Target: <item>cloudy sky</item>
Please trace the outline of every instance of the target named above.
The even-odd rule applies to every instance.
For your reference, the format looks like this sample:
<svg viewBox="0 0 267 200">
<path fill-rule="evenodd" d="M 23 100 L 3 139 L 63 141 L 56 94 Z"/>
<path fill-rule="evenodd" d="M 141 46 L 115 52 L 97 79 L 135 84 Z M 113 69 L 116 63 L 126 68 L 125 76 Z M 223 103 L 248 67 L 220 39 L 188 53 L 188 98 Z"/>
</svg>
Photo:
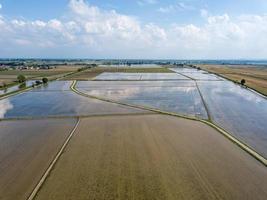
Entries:
<svg viewBox="0 0 267 200">
<path fill-rule="evenodd" d="M 54 58 L 137 58 L 160 59 L 267 59 L 267 0 L 226 0 L 222 1 L 208 0 L 37 0 L 0 0 L 0 58 L 17 57 Z"/>
</svg>

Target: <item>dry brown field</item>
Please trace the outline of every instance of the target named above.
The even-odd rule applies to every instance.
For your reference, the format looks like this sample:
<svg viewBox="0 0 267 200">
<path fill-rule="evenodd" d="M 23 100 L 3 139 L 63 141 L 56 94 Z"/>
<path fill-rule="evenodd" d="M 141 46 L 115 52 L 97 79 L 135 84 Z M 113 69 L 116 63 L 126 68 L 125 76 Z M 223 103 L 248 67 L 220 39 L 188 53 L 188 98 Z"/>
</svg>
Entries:
<svg viewBox="0 0 267 200">
<path fill-rule="evenodd" d="M 14 70 L 4 71 L 0 71 L 0 77 L 10 77 L 15 78 L 20 74 L 24 75 L 29 78 L 33 77 L 46 76 L 50 76 L 64 74 L 77 71 L 78 69 L 79 68 L 84 66 L 57 66 L 57 68 L 51 69 L 44 69 L 36 70 L 38 69 L 28 70 Z"/>
<path fill-rule="evenodd" d="M 267 172 L 266 167 L 252 157 L 212 128 L 202 123 L 164 115 L 141 115 L 139 116 L 119 116 L 87 118 L 82 119 L 79 126 L 70 142 L 36 197 L 37 200 L 93 200 L 121 200 L 133 199 L 140 200 L 151 200 L 155 199 L 162 200 L 171 199 L 175 200 L 212 199 L 242 200 L 247 199 L 267 199 Z"/>
<path fill-rule="evenodd" d="M 0 87 L 4 85 L 2 84 L 10 84 L 15 81 L 13 80 L 15 79 L 1 79 L 1 76 L 0 78 Z"/>
<path fill-rule="evenodd" d="M 66 139 L 76 124 L 76 119 L 43 119 L 45 120 L 17 121 L 4 121 L 0 122 L 0 200 L 26 200 L 29 195 L 44 173 Z"/>
<path fill-rule="evenodd" d="M 246 85 L 255 90 L 267 96 L 267 68 L 251 66 L 242 66 L 236 67 L 238 66 L 218 65 L 197 65 L 199 66 L 203 69 L 204 69 L 211 72 L 216 73 L 231 80 L 239 82 L 243 79 L 247 80 L 246 81 Z"/>
</svg>

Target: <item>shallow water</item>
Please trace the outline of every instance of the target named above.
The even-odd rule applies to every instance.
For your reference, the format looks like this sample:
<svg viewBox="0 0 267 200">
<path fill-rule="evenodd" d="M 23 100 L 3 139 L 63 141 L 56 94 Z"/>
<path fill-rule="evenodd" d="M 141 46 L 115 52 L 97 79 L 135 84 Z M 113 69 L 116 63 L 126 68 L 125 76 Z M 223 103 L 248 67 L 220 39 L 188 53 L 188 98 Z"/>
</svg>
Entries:
<svg viewBox="0 0 267 200">
<path fill-rule="evenodd" d="M 182 73 L 182 74 L 195 80 L 201 80 L 214 81 L 218 81 L 222 80 L 221 78 L 213 74 L 205 73 L 201 73 L 202 72 L 198 73 Z"/>
<path fill-rule="evenodd" d="M 137 80 L 135 81 L 142 80 L 190 80 L 190 79 L 182 75 L 175 73 L 108 73 L 104 72 L 95 78 L 94 80 L 108 80 L 112 81 L 113 80 Z"/>
<path fill-rule="evenodd" d="M 198 82 L 201 92 L 208 107 L 211 116 L 213 121 L 217 124 L 254 149 L 261 154 L 267 157 L 267 100 L 259 95 L 254 93 L 231 82 L 227 81 L 210 82 Z"/>
<path fill-rule="evenodd" d="M 65 88 L 68 82 L 51 82 L 48 87 L 44 87 L 36 88 L 31 91 L 13 96 L 0 101 L 0 118 L 9 118 L 32 117 L 59 116 L 71 116 L 92 115 L 107 114 L 130 113 L 144 112 L 146 111 L 131 108 L 101 101 L 84 97 L 77 94 L 72 91 L 61 91 L 59 86 L 59 91 L 50 89 L 56 89 L 56 85 L 60 86 L 61 84 L 61 89 Z"/>
<path fill-rule="evenodd" d="M 171 70 L 178 73 L 195 80 L 209 80 L 213 81 L 213 80 L 217 81 L 222 80 L 219 76 L 206 72 L 202 70 L 198 70 L 193 68 L 170 68 L 170 70 Z"/>
<path fill-rule="evenodd" d="M 205 119 L 207 119 L 207 114 L 195 84 L 193 81 L 186 81 L 188 82 L 181 81 L 171 82 L 151 81 L 145 82 L 125 81 L 119 82 L 121 81 L 99 81 L 101 82 L 93 81 L 89 81 L 87 82 L 78 82 L 77 89 L 84 93 L 91 95 L 114 100 L 121 102 L 158 109 L 164 111 L 171 112 L 184 115 L 193 116 Z"/>
<path fill-rule="evenodd" d="M 161 68 L 161 65 L 153 64 L 131 64 L 133 65 L 128 66 L 130 65 L 99 65 L 99 67 L 104 67 L 111 68 L 109 67 L 116 68 Z"/>
<path fill-rule="evenodd" d="M 177 87 L 175 86 L 184 87 L 195 87 L 195 82 L 191 80 L 188 81 L 186 80 L 177 81 L 173 80 L 174 81 L 78 81 L 77 86 L 79 88 L 96 88 L 105 89 L 117 87 L 116 88 L 122 87 L 123 88 L 138 86 L 139 87 Z"/>
<path fill-rule="evenodd" d="M 178 68 L 168 68 L 171 70 L 175 72 L 182 73 L 199 73 L 202 71 L 192 68 L 187 68 L 179 67 L 181 68 L 176 67 Z"/>
</svg>

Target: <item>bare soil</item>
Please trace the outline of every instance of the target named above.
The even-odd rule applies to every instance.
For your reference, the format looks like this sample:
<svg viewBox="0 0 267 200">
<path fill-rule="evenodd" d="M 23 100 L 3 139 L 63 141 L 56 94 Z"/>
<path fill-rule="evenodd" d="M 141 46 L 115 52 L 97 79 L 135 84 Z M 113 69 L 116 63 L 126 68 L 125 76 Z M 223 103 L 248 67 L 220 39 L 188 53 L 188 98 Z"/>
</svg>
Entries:
<svg viewBox="0 0 267 200">
<path fill-rule="evenodd" d="M 36 197 L 37 200 L 64 200 L 68 199 L 83 200 L 90 200 L 95 199 L 100 200 L 119 199 L 123 200 L 132 199 L 160 199 L 185 199 L 236 199 L 267 199 L 267 168 L 212 128 L 202 123 L 169 116 L 156 115 L 123 116 L 86 118 L 82 120 L 74 136 Z"/>
<path fill-rule="evenodd" d="M 74 127 L 76 122 L 76 119 L 52 119 L 48 120 L 17 121 L 4 121 L 0 122 L 0 200 L 25 200 L 29 195 L 44 173 L 69 134 Z"/>
</svg>

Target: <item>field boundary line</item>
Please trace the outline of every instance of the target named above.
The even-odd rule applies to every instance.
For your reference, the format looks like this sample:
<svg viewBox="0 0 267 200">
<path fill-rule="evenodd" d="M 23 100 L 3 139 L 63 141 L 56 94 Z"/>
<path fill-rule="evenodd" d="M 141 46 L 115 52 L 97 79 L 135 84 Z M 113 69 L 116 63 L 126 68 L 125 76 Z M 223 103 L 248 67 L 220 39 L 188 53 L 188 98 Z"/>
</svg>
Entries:
<svg viewBox="0 0 267 200">
<path fill-rule="evenodd" d="M 103 101 L 109 102 L 121 105 L 129 106 L 130 107 L 137 108 L 145 110 L 147 110 L 158 113 L 171 116 L 178 117 L 182 118 L 196 121 L 201 122 L 215 129 L 220 133 L 242 149 L 253 157 L 265 166 L 267 167 L 267 159 L 265 158 L 250 147 L 232 135 L 222 128 L 215 124 L 211 121 L 205 120 L 195 117 L 187 116 L 174 113 L 160 110 L 151 108 L 149 107 L 141 106 L 125 103 L 120 102 L 113 100 L 98 97 L 90 95 L 85 94 L 81 92 L 75 88 L 77 81 L 73 81 L 71 85 L 71 90 L 72 90 L 76 93 L 85 97 L 96 99 Z"/>
<path fill-rule="evenodd" d="M 179 74 L 185 77 L 190 79 L 191 80 L 195 81 L 197 80 L 187 75 L 181 73 L 173 70 L 170 68 L 169 69 L 175 73 Z"/>
<path fill-rule="evenodd" d="M 82 92 L 81 92 L 75 88 L 77 81 L 73 81 L 73 82 L 71 86 L 71 90 L 77 94 L 85 97 L 98 100 L 115 104 L 120 105 L 126 106 L 143 110 L 145 110 L 158 113 L 164 114 L 181 117 L 186 119 L 197 120 L 199 120 L 196 117 L 183 115 L 169 112 L 164 111 L 153 108 L 137 105 L 135 105 L 127 103 L 120 102 L 113 100 L 99 97 L 91 95 L 86 94 Z"/>
<path fill-rule="evenodd" d="M 261 155 L 258 153 L 253 149 L 246 144 L 242 142 L 238 139 L 232 135 L 222 128 L 215 124 L 211 122 L 204 120 L 199 120 L 199 121 L 204 123 L 212 127 L 218 131 L 231 141 L 236 144 L 242 149 L 248 153 L 253 157 L 259 161 L 264 165 L 267 167 L 267 159 L 266 159 Z"/>
<path fill-rule="evenodd" d="M 176 73 L 186 77 L 190 79 L 192 80 L 190 81 L 194 81 L 195 85 L 195 86 L 197 89 L 203 104 L 207 114 L 209 121 L 213 120 L 212 119 L 207 105 L 202 94 L 198 85 L 197 80 L 191 77 L 181 73 L 182 72 L 178 72 L 174 71 Z M 172 70 L 171 67 L 170 70 Z"/>
<path fill-rule="evenodd" d="M 198 85 L 197 81 L 195 81 L 196 87 L 200 96 L 201 100 L 202 100 L 203 104 L 208 116 L 209 121 L 212 121 L 212 118 L 210 113 L 206 102 L 204 98 Z"/>
<path fill-rule="evenodd" d="M 101 117 L 118 116 L 130 116 L 147 115 L 155 115 L 158 113 L 152 112 L 145 112 L 148 110 L 144 110 L 144 112 L 140 112 L 132 113 L 119 113 L 101 114 L 84 115 L 66 116 L 50 116 L 32 117 L 23 117 L 5 118 L 0 118 L 0 122 L 3 121 L 13 121 L 34 120 L 51 119 L 66 119 L 83 118 Z"/>
<path fill-rule="evenodd" d="M 38 183 L 35 187 L 30 195 L 27 199 L 28 200 L 34 200 L 38 192 L 41 188 L 47 178 L 55 165 L 58 160 L 68 144 L 75 132 L 78 127 L 78 126 L 80 122 L 80 118 L 78 118 L 78 120 L 75 126 L 63 144 L 53 160 Z"/>
</svg>

